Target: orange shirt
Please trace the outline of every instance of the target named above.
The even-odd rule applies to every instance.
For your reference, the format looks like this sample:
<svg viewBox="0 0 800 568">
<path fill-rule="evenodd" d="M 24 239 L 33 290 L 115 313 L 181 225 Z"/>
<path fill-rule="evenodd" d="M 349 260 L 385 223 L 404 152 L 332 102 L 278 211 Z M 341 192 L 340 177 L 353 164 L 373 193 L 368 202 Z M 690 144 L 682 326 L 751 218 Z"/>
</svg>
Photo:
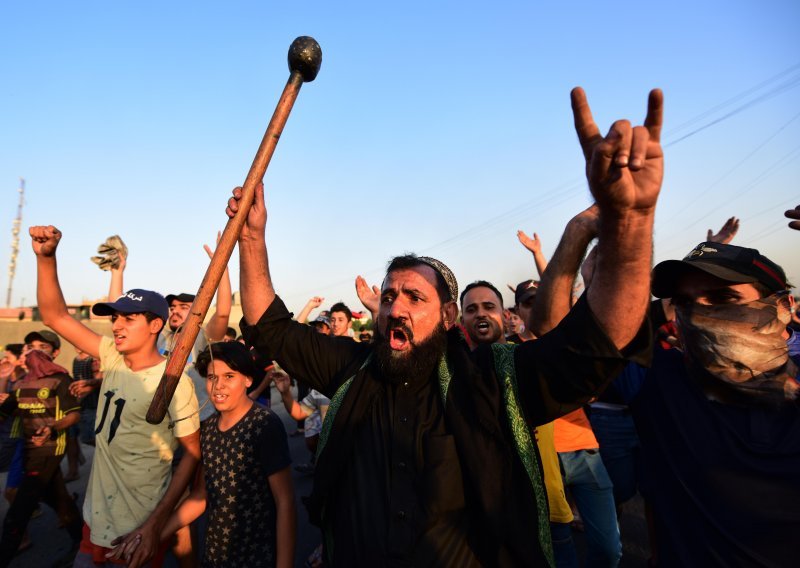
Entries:
<svg viewBox="0 0 800 568">
<path fill-rule="evenodd" d="M 594 435 L 589 421 L 583 409 L 580 408 L 554 421 L 554 440 L 556 451 L 560 453 L 589 449 L 597 449 L 599 445 Z"/>
</svg>

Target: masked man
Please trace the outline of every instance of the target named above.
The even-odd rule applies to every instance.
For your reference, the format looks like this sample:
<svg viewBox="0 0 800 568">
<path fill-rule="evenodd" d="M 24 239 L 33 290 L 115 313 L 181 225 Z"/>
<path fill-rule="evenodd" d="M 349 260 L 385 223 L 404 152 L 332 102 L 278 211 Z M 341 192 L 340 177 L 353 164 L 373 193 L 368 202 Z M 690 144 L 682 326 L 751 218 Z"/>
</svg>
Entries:
<svg viewBox="0 0 800 568">
<path fill-rule="evenodd" d="M 657 350 L 652 367 L 632 407 L 641 438 L 645 473 L 644 493 L 653 506 L 659 566 L 787 566 L 796 564 L 796 536 L 800 528 L 800 412 L 798 401 L 797 369 L 788 356 L 786 327 L 791 319 L 784 270 L 754 249 L 704 241 L 683 259 L 663 262 L 654 268 L 652 290 L 658 298 L 672 298 L 676 313 L 681 349 Z"/>
</svg>

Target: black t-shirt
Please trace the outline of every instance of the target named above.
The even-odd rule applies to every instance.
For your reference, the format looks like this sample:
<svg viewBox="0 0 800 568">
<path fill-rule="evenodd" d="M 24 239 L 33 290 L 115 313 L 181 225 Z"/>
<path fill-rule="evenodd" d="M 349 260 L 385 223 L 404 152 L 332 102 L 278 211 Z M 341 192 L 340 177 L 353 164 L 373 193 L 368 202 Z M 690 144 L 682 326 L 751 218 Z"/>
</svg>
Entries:
<svg viewBox="0 0 800 568">
<path fill-rule="evenodd" d="M 90 380 L 94 378 L 94 371 L 93 366 L 94 360 L 91 356 L 85 359 L 80 359 L 76 357 L 73 361 L 72 375 L 74 381 L 83 380 Z M 80 400 L 81 410 L 92 410 L 97 409 L 99 397 L 99 388 L 95 388 Z"/>
<path fill-rule="evenodd" d="M 656 524 L 660 566 L 760 566 L 781 567 L 797 565 L 797 536 L 800 532 L 800 408 L 794 403 L 774 408 L 734 406 L 709 400 L 688 373 L 680 351 L 656 349 L 652 367 L 632 407 L 640 435 L 645 470 L 643 492 L 653 508 Z"/>
<path fill-rule="evenodd" d="M 201 434 L 202 460 L 207 491 L 207 509 L 209 518 L 203 566 L 210 567 L 236 566 L 273 567 L 276 562 L 276 508 L 267 477 L 289 466 L 290 458 L 285 430 L 279 418 L 271 411 L 254 404 L 248 412 L 236 425 L 223 432 L 218 429 L 219 414 L 215 414 L 202 423 Z"/>
</svg>

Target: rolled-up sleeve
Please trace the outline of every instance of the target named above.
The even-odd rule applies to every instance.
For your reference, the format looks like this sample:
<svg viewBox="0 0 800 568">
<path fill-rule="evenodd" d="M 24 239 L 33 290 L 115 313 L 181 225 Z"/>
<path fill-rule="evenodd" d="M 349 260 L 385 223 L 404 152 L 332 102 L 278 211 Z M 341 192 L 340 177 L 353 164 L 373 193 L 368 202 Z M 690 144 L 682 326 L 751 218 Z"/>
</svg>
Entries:
<svg viewBox="0 0 800 568">
<path fill-rule="evenodd" d="M 584 295 L 557 327 L 537 340 L 526 342 L 518 346 L 514 353 L 514 362 L 518 388 L 524 411 L 531 422 L 535 424 L 546 423 L 577 408 L 595 396 L 622 371 L 629 360 L 648 367 L 652 353 L 652 336 L 649 323 L 646 319 L 636 337 L 623 351 L 618 350 L 596 320 Z"/>
<path fill-rule="evenodd" d="M 331 397 L 338 387 L 347 377 L 346 372 L 368 349 L 367 345 L 358 343 L 347 337 L 332 337 L 321 334 L 308 325 L 299 323 L 293 319 L 282 300 L 277 296 L 256 324 L 250 327 L 242 317 L 240 328 L 248 345 L 253 346 L 260 355 L 267 359 L 274 360 L 294 378 L 305 383 L 329 397 Z"/>
</svg>

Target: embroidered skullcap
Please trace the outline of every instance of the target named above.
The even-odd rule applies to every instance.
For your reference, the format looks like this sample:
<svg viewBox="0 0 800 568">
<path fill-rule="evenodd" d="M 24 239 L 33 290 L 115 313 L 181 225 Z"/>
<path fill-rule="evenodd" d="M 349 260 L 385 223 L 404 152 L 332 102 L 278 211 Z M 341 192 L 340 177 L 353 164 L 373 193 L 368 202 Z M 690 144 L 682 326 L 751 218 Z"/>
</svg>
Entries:
<svg viewBox="0 0 800 568">
<path fill-rule="evenodd" d="M 450 269 L 443 263 L 435 258 L 424 256 L 418 256 L 418 260 L 434 269 L 443 279 L 447 286 L 449 297 L 447 301 L 457 301 L 458 295 L 458 286 L 456 278 Z"/>
</svg>

